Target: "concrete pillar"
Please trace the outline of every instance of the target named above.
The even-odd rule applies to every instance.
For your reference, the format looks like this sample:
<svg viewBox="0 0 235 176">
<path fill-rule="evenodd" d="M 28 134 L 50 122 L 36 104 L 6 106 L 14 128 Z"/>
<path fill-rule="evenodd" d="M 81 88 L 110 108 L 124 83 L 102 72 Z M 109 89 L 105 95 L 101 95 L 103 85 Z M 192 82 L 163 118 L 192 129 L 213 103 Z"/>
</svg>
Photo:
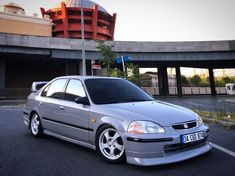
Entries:
<svg viewBox="0 0 235 176">
<path fill-rule="evenodd" d="M 6 73 L 5 75 L 6 69 L 6 64 L 5 60 L 2 60 L 1 58 L 0 63 L 0 89 L 5 88 L 5 79 Z"/>
<path fill-rule="evenodd" d="M 165 96 L 169 95 L 169 91 L 168 80 L 167 71 L 167 67 L 158 67 L 158 74 L 159 90 L 159 94 Z"/>
<path fill-rule="evenodd" d="M 83 75 L 82 70 L 83 70 L 82 65 L 82 60 L 78 60 L 80 61 L 77 61 L 78 65 L 78 71 L 79 75 Z"/>
<path fill-rule="evenodd" d="M 183 96 L 182 91 L 182 87 L 181 74 L 180 67 L 175 67 L 176 71 L 177 86 L 178 96 Z"/>
<path fill-rule="evenodd" d="M 214 79 L 213 68 L 209 68 L 209 77 L 211 90 L 211 94 L 212 96 L 216 96 L 215 82 Z"/>
</svg>

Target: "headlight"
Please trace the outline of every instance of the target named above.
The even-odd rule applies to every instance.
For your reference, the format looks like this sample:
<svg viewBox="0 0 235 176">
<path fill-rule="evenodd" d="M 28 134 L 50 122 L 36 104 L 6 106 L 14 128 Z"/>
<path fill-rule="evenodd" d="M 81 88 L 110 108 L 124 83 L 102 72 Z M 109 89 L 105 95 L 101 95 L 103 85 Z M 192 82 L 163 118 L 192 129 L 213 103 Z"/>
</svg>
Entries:
<svg viewBox="0 0 235 176">
<path fill-rule="evenodd" d="M 203 121 L 201 117 L 197 114 L 195 115 L 197 115 L 199 124 L 203 124 Z"/>
<path fill-rule="evenodd" d="M 160 126 L 160 125 L 150 121 L 135 121 L 131 123 L 128 128 L 128 132 L 131 133 L 136 134 L 153 133 L 163 133 L 165 132 L 164 128 Z"/>
<path fill-rule="evenodd" d="M 203 121 L 202 118 L 199 116 L 198 115 L 199 119 L 199 123 L 201 123 L 202 125 Z"/>
</svg>

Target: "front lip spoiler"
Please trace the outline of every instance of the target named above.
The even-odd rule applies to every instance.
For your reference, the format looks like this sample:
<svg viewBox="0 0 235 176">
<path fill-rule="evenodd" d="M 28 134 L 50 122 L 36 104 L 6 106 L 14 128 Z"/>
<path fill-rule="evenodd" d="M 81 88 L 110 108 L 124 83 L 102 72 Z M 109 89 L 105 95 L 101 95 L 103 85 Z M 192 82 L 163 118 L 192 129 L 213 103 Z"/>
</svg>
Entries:
<svg viewBox="0 0 235 176">
<path fill-rule="evenodd" d="M 173 141 L 173 138 L 160 138 L 146 139 L 137 138 L 127 137 L 127 141 L 135 142 L 144 143 L 160 142 Z"/>
</svg>

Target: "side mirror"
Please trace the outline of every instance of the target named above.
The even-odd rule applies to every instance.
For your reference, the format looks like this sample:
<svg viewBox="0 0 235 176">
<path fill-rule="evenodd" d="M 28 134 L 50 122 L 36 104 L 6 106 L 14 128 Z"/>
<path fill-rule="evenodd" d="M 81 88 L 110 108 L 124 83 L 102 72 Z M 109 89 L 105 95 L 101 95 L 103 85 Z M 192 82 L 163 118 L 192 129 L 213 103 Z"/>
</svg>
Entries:
<svg viewBox="0 0 235 176">
<path fill-rule="evenodd" d="M 75 99 L 75 101 L 77 104 L 90 105 L 90 103 L 88 97 L 79 97 Z"/>
<path fill-rule="evenodd" d="M 34 93 L 41 89 L 42 87 L 48 83 L 49 82 L 33 82 L 31 88 L 31 92 Z"/>
</svg>

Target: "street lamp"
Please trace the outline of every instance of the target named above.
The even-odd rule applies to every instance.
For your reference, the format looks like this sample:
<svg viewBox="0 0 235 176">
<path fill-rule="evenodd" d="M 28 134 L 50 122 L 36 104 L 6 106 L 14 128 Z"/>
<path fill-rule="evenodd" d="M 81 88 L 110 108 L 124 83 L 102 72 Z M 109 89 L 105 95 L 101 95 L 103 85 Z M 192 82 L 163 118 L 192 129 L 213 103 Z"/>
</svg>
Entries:
<svg viewBox="0 0 235 176">
<path fill-rule="evenodd" d="M 82 43 L 82 75 L 85 76 L 86 74 L 86 67 L 85 52 L 85 47 L 84 32 L 84 20 L 83 5 L 83 0 L 80 0 L 81 17 L 81 27 Z"/>
</svg>

